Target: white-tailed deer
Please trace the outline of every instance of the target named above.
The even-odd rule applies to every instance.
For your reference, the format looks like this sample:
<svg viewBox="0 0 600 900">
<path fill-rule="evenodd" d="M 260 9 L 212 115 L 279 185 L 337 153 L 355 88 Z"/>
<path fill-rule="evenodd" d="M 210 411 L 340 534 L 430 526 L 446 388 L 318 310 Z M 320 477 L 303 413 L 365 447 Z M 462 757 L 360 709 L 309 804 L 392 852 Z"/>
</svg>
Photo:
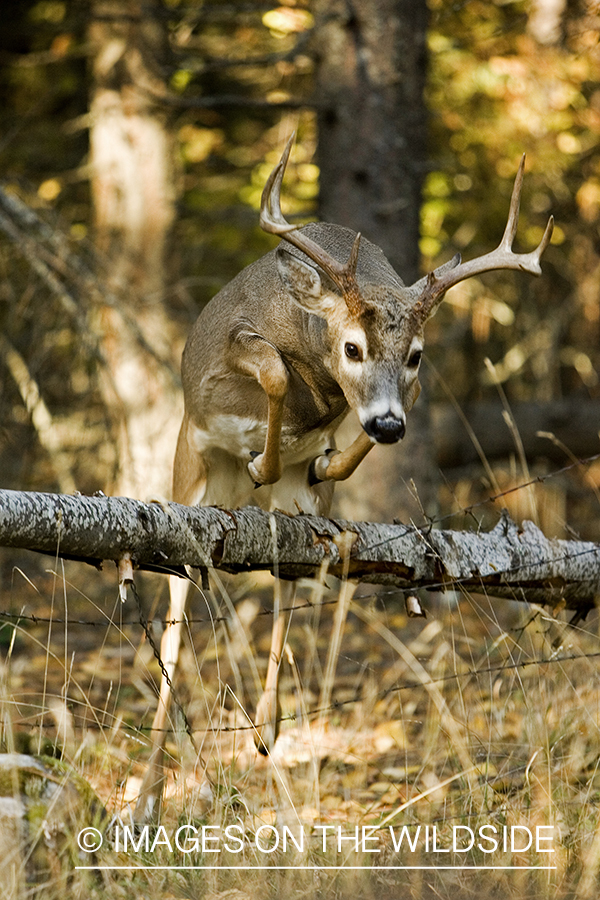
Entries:
<svg viewBox="0 0 600 900">
<path fill-rule="evenodd" d="M 552 218 L 537 249 L 529 254 L 513 254 L 512 245 L 516 233 L 524 162 L 518 167 L 505 234 L 496 250 L 464 264 L 458 256 L 410 286 L 405 286 L 379 248 L 347 228 L 331 224 L 312 224 L 299 228 L 286 222 L 280 210 L 280 188 L 292 145 L 292 137 L 264 189 L 260 220 L 264 230 L 282 236 L 281 245 L 245 269 L 210 301 L 197 320 L 184 351 L 182 369 L 185 409 L 174 462 L 173 499 L 181 504 L 231 508 L 251 504 L 270 509 L 328 515 L 335 481 L 348 478 L 375 443 L 393 444 L 404 437 L 407 415 L 419 393 L 418 373 L 423 347 L 423 328 L 449 288 L 466 278 L 496 269 L 517 269 L 540 275 L 540 259 L 552 236 Z M 267 754 L 278 734 L 278 673 L 285 631 L 285 617 L 281 612 L 274 623 L 265 690 L 255 714 L 257 748 Z M 335 451 L 334 432 L 351 408 L 357 413 L 363 430 L 353 444 L 341 452 Z M 166 627 L 160 654 L 172 679 L 178 655 L 181 624 Z M 169 687 L 164 679 L 152 733 L 159 754 L 169 701 Z M 174 578 L 169 619 L 179 623 L 184 613 L 187 584 Z M 157 773 L 148 772 L 147 785 Z"/>
</svg>

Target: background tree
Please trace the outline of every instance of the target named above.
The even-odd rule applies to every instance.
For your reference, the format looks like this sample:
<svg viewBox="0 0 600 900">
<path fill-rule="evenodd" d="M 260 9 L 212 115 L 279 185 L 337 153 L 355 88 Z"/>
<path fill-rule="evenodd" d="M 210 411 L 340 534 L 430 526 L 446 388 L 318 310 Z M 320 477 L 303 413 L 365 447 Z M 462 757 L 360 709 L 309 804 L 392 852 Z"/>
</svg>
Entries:
<svg viewBox="0 0 600 900">
<path fill-rule="evenodd" d="M 175 148 L 168 116 L 159 98 L 165 94 L 164 76 L 169 60 L 167 21 L 161 14 L 165 8 L 158 0 L 142 5 L 134 0 L 94 0 L 89 8 L 90 83 L 90 169 L 95 243 L 103 261 L 103 277 L 120 302 L 97 308 L 94 324 L 102 335 L 102 345 L 110 376 L 104 380 L 107 408 L 116 405 L 120 425 L 117 436 L 119 468 L 116 490 L 128 496 L 167 495 L 170 489 L 170 475 L 180 403 L 177 380 L 171 376 L 177 370 L 179 346 L 165 299 L 166 283 L 177 274 L 167 268 L 167 250 L 176 202 Z M 131 328 L 132 320 L 147 346 L 142 346 Z"/>
<path fill-rule="evenodd" d="M 317 114 L 317 159 L 320 173 L 319 215 L 322 220 L 341 223 L 362 233 L 381 247 L 406 284 L 414 283 L 421 273 L 419 253 L 421 190 L 427 167 L 427 114 L 424 97 L 427 69 L 426 36 L 427 4 L 393 0 L 353 3 L 318 0 L 313 6 L 318 23 L 314 38 L 315 69 L 314 86 Z M 420 519 L 424 508 L 433 515 L 436 504 L 437 482 L 426 392 L 410 415 L 406 436 L 398 448 L 376 447 L 350 481 L 340 486 L 337 502 L 344 516 L 390 520 L 394 517 Z M 357 433 L 360 427 L 353 416 L 340 435 L 341 446 Z"/>
</svg>

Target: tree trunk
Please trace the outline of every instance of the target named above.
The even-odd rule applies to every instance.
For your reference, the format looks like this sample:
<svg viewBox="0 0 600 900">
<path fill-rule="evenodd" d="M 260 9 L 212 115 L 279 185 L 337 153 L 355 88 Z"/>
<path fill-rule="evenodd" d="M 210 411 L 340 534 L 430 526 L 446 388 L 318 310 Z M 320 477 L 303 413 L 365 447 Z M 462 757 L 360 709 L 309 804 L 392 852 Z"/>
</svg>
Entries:
<svg viewBox="0 0 600 900">
<path fill-rule="evenodd" d="M 320 168 L 320 218 L 358 230 L 381 248 L 406 284 L 415 281 L 419 274 L 419 222 L 422 182 L 426 165 L 427 115 L 425 105 L 427 7 L 423 0 L 316 0 L 317 38 L 318 163 Z M 421 518 L 420 503 L 429 514 L 435 512 L 436 480 L 426 392 L 408 418 L 407 435 L 398 448 L 377 447 L 338 493 L 338 507 L 345 516 Z M 359 425 L 351 421 L 339 439 L 344 446 Z M 416 501 L 410 481 L 414 480 L 420 501 Z"/>
<path fill-rule="evenodd" d="M 163 292 L 165 249 L 174 215 L 173 148 L 164 114 L 153 101 L 153 93 L 164 92 L 160 69 L 166 58 L 166 34 L 158 0 L 145 3 L 143 11 L 138 0 L 94 0 L 89 34 L 93 51 L 92 74 L 90 150 L 93 175 L 92 187 L 97 245 L 110 260 L 112 280 L 133 288 L 137 296 Z"/>
<path fill-rule="evenodd" d="M 178 367 L 177 345 L 164 303 L 165 254 L 175 210 L 174 150 L 164 113 L 153 100 L 155 93 L 164 93 L 161 70 L 166 58 L 167 38 L 161 3 L 155 0 L 142 4 L 137 0 L 94 0 L 89 34 L 92 51 L 92 71 L 90 149 L 96 244 L 106 262 L 106 279 L 111 290 L 118 293 L 150 345 L 158 349 L 159 355 Z M 97 326 L 103 335 L 103 348 L 110 370 L 105 393 L 109 405 L 117 406 L 123 426 L 119 438 L 120 475 L 116 490 L 134 496 L 165 495 L 170 489 L 170 473 L 180 415 L 180 401 L 173 392 L 173 382 L 133 340 L 126 321 L 116 308 L 107 306 L 100 309 Z"/>
<path fill-rule="evenodd" d="M 415 281 L 419 273 L 419 222 L 422 180 L 426 162 L 427 116 L 423 97 L 426 75 L 426 45 L 427 7 L 421 0 L 319 0 L 316 4 L 317 21 L 322 23 L 318 40 L 316 97 L 318 101 L 318 162 L 321 174 L 320 195 L 320 216 L 361 231 L 381 248 L 401 276 L 407 281 Z"/>
</svg>

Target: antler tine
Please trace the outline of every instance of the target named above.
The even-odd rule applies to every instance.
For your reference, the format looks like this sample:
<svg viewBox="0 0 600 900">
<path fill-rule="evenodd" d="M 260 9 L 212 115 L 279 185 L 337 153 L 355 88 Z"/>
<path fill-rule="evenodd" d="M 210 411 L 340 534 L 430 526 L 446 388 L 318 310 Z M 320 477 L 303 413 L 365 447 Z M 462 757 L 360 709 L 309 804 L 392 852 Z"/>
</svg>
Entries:
<svg viewBox="0 0 600 900">
<path fill-rule="evenodd" d="M 296 229 L 296 226 L 287 223 L 282 214 L 280 204 L 280 194 L 283 178 L 287 165 L 296 134 L 294 131 L 289 139 L 279 162 L 270 175 L 264 187 L 261 199 L 260 222 L 261 228 L 269 233 L 284 235 Z"/>
<path fill-rule="evenodd" d="M 505 250 L 510 251 L 515 238 L 518 224 L 520 205 L 520 200 L 523 182 L 526 155 L 523 153 L 514 182 L 506 227 L 501 241 L 498 247 Z"/>
<path fill-rule="evenodd" d="M 541 257 L 550 243 L 554 228 L 554 216 L 550 215 L 549 219 L 541 241 L 534 253 L 537 254 L 538 262 L 541 262 Z"/>
<path fill-rule="evenodd" d="M 410 290 L 415 299 L 415 308 L 421 315 L 428 316 L 449 288 L 470 277 L 494 270 L 504 269 L 521 270 L 534 275 L 541 275 L 541 258 L 550 242 L 555 221 L 551 216 L 537 249 L 529 253 L 520 254 L 512 252 L 512 246 L 517 230 L 521 192 L 524 172 L 525 155 L 523 155 L 514 183 L 507 222 L 501 242 L 494 251 L 467 262 L 442 266 L 412 286 Z"/>
<path fill-rule="evenodd" d="M 360 241 L 361 235 L 357 234 L 348 260 L 345 264 L 341 263 L 295 226 L 286 221 L 281 211 L 280 194 L 283 178 L 295 137 L 295 131 L 289 139 L 280 161 L 271 173 L 263 191 L 261 201 L 260 224 L 265 232 L 277 234 L 298 248 L 325 271 L 342 292 L 351 312 L 357 315 L 360 310 L 359 292 L 356 277 Z"/>
<path fill-rule="evenodd" d="M 345 268 L 349 277 L 355 278 L 357 267 L 361 238 L 361 234 L 359 231 L 355 237 L 349 258 Z"/>
</svg>

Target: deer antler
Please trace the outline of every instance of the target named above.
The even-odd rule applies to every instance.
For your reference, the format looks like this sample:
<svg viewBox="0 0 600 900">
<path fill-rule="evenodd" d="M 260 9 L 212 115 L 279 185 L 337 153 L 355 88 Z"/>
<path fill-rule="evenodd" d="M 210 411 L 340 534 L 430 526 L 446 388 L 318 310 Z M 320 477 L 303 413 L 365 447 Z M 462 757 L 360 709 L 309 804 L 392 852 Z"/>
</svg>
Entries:
<svg viewBox="0 0 600 900">
<path fill-rule="evenodd" d="M 517 269 L 536 275 L 541 275 L 540 260 L 550 241 L 555 221 L 550 217 L 540 244 L 534 251 L 524 254 L 517 254 L 512 251 L 512 245 L 516 234 L 519 214 L 519 209 L 525 162 L 525 155 L 523 155 L 516 177 L 512 193 L 508 219 L 501 242 L 495 250 L 478 258 L 462 263 L 459 253 L 448 263 L 430 273 L 410 287 L 410 292 L 415 298 L 414 309 L 426 319 L 449 288 L 466 279 L 492 270 L 503 269 Z"/>
<path fill-rule="evenodd" d="M 341 291 L 348 308 L 353 315 L 358 315 L 362 309 L 362 303 L 356 277 L 356 272 L 361 235 L 357 233 L 347 262 L 342 264 L 311 239 L 285 220 L 280 208 L 280 192 L 284 174 L 295 137 L 295 131 L 289 139 L 280 161 L 271 173 L 263 191 L 261 202 L 260 225 L 266 232 L 279 235 L 302 251 L 326 273 Z"/>
</svg>

